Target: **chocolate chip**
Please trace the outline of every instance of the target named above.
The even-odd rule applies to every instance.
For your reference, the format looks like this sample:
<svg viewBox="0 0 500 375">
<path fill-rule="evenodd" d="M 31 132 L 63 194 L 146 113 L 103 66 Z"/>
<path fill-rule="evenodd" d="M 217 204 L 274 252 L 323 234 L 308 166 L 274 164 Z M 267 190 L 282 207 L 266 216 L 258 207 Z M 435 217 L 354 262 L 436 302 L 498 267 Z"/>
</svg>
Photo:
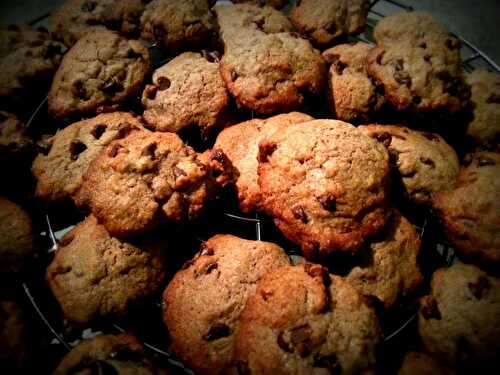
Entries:
<svg viewBox="0 0 500 375">
<path fill-rule="evenodd" d="M 324 195 L 317 198 L 320 203 L 325 210 L 330 211 L 332 212 L 336 210 L 336 200 L 334 196 L 328 195 Z"/>
<path fill-rule="evenodd" d="M 431 297 L 428 298 L 423 301 L 425 301 L 422 307 L 421 308 L 421 313 L 423 317 L 427 320 L 432 319 L 440 320 L 441 318 L 441 314 L 438 308 L 437 303 L 435 299 Z"/>
<path fill-rule="evenodd" d="M 284 336 L 284 332 L 280 332 L 278 335 L 277 339 L 277 343 L 280 348 L 284 351 L 288 352 L 289 353 L 293 353 L 293 350 L 284 339 L 283 334 Z"/>
<path fill-rule="evenodd" d="M 427 44 L 424 42 L 423 42 L 419 44 L 418 47 L 424 49 L 428 48 L 427 47 Z"/>
<path fill-rule="evenodd" d="M 265 20 L 263 19 L 259 19 L 254 21 L 255 24 L 259 30 L 263 30 L 263 27 L 265 23 Z"/>
<path fill-rule="evenodd" d="M 270 156 L 275 152 L 277 148 L 277 144 L 276 143 L 264 142 L 259 145 L 259 151 L 258 158 L 259 162 L 264 163 L 268 161 L 269 156 Z"/>
<path fill-rule="evenodd" d="M 60 275 L 66 274 L 72 271 L 72 267 L 70 266 L 58 266 L 57 268 L 56 266 L 55 274 Z"/>
<path fill-rule="evenodd" d="M 110 145 L 107 151 L 108 156 L 113 158 L 116 157 L 120 149 L 124 148 L 123 147 L 121 144 L 117 143 L 114 143 Z"/>
<path fill-rule="evenodd" d="M 218 323 L 220 324 L 218 324 L 213 325 L 210 329 L 202 338 L 206 341 L 213 341 L 221 338 L 228 337 L 231 333 L 231 329 L 227 325 Z"/>
<path fill-rule="evenodd" d="M 238 375 L 251 375 L 251 372 L 247 362 L 238 360 L 235 364 L 237 371 Z"/>
<path fill-rule="evenodd" d="M 152 100 L 155 99 L 157 93 L 158 87 L 154 85 L 147 85 L 144 91 L 144 96 L 148 99 Z"/>
<path fill-rule="evenodd" d="M 340 60 L 340 55 L 338 54 L 326 54 L 325 57 L 326 62 L 330 64 L 333 64 Z"/>
<path fill-rule="evenodd" d="M 124 138 L 130 134 L 131 132 L 135 127 L 130 124 L 130 123 L 125 122 L 118 124 L 118 131 L 116 136 L 118 140 Z"/>
<path fill-rule="evenodd" d="M 166 77 L 159 77 L 157 80 L 158 85 L 158 89 L 161 91 L 167 90 L 171 85 L 171 81 Z"/>
<path fill-rule="evenodd" d="M 273 295 L 273 293 L 269 291 L 262 290 L 261 289 L 260 294 L 263 299 L 263 300 L 267 302 L 269 298 Z"/>
<path fill-rule="evenodd" d="M 446 43 L 447 48 L 452 50 L 455 49 L 459 49 L 461 46 L 461 41 L 456 38 L 448 38 L 445 43 Z"/>
<path fill-rule="evenodd" d="M 339 60 L 335 62 L 331 65 L 333 66 L 335 70 L 338 75 L 342 75 L 343 73 L 343 72 L 347 66 L 347 65 Z"/>
<path fill-rule="evenodd" d="M 213 249 L 207 246 L 206 243 L 203 243 L 201 246 L 200 253 L 199 251 L 200 256 L 213 256 L 214 254 L 214 253 Z"/>
<path fill-rule="evenodd" d="M 72 142 L 71 142 L 69 147 L 69 151 L 71 155 L 71 159 L 74 160 L 78 159 L 78 156 L 87 149 L 87 146 L 83 143 L 79 141 L 74 141 Z"/>
<path fill-rule="evenodd" d="M 176 179 L 185 176 L 187 176 L 187 173 L 183 170 L 180 168 L 176 166 L 173 167 L 173 172 Z"/>
<path fill-rule="evenodd" d="M 397 60 L 393 61 L 393 64 L 396 71 L 403 71 L 404 67 L 404 63 L 403 59 L 395 59 Z"/>
<path fill-rule="evenodd" d="M 75 237 L 74 232 L 71 231 L 64 235 L 59 241 L 59 246 L 60 246 L 64 247 L 69 245 L 74 239 Z"/>
<path fill-rule="evenodd" d="M 290 338 L 291 344 L 294 346 L 298 353 L 302 358 L 307 357 L 311 353 L 312 349 L 312 344 L 311 340 L 312 330 L 308 323 L 306 324 L 295 328 L 291 331 Z"/>
<path fill-rule="evenodd" d="M 301 205 L 294 205 L 291 209 L 293 216 L 298 220 L 299 220 L 303 223 L 307 223 L 309 220 L 307 215 L 304 209 Z"/>
<path fill-rule="evenodd" d="M 337 357 L 334 353 L 325 355 L 320 355 L 322 354 L 318 353 L 314 355 L 313 362 L 313 367 L 325 368 L 329 370 L 330 374 L 335 375 L 340 375 L 342 372 L 342 368 L 339 362 Z"/>
<path fill-rule="evenodd" d="M 494 165 L 496 164 L 495 160 L 494 160 L 491 158 L 484 156 L 482 156 L 478 158 L 478 166 L 480 167 Z"/>
<path fill-rule="evenodd" d="M 112 78 L 104 82 L 100 87 L 100 88 L 105 94 L 109 95 L 113 95 L 117 93 L 118 92 L 123 91 L 124 88 L 122 83 L 118 82 L 116 77 L 112 77 Z"/>
<path fill-rule="evenodd" d="M 306 264 L 305 266 L 305 270 L 308 275 L 314 278 L 320 278 L 323 284 L 328 287 L 329 286 L 331 282 L 330 275 L 328 269 L 322 266 L 314 264 Z"/>
<path fill-rule="evenodd" d="M 391 143 L 392 139 L 392 135 L 386 132 L 382 132 L 380 133 L 375 133 L 374 137 L 378 142 L 382 143 L 385 147 L 389 147 Z"/>
<path fill-rule="evenodd" d="M 435 164 L 433 160 L 429 158 L 424 157 L 420 157 L 419 159 L 421 163 L 422 163 L 429 166 L 434 169 L 435 168 Z"/>
<path fill-rule="evenodd" d="M 330 22 L 325 28 L 326 31 L 331 34 L 335 34 L 338 28 L 336 23 L 334 22 Z"/>
<path fill-rule="evenodd" d="M 296 3 L 296 7 L 299 7 L 301 4 L 301 0 L 297 0 Z"/>
<path fill-rule="evenodd" d="M 155 152 L 157 148 L 157 143 L 155 142 L 153 142 L 144 147 L 141 153 L 141 156 L 146 156 L 151 158 L 152 159 L 156 158 L 155 157 Z"/>
<path fill-rule="evenodd" d="M 429 140 L 434 141 L 439 141 L 439 137 L 436 135 L 432 133 L 424 132 L 420 133 L 426 138 Z"/>
<path fill-rule="evenodd" d="M 394 74 L 394 78 L 399 84 L 406 85 L 408 88 L 411 87 L 412 82 L 411 78 L 407 72 L 403 71 L 395 71 Z"/>
<path fill-rule="evenodd" d="M 481 275 L 475 283 L 468 283 L 468 287 L 469 289 L 476 299 L 481 300 L 484 295 L 488 292 L 491 286 L 489 281 L 487 277 L 482 276 Z"/>
<path fill-rule="evenodd" d="M 84 12 L 91 12 L 96 8 L 97 4 L 95 1 L 87 1 L 82 4 L 81 9 Z"/>
<path fill-rule="evenodd" d="M 390 162 L 392 165 L 397 167 L 399 160 L 399 156 L 400 152 L 397 150 L 391 148 L 390 150 L 389 148 L 389 156 Z"/>
<path fill-rule="evenodd" d="M 429 63 L 431 60 L 431 55 L 424 55 L 423 59 L 424 59 L 425 62 Z"/>
<path fill-rule="evenodd" d="M 98 124 L 100 125 L 96 125 L 91 131 L 91 135 L 96 139 L 100 139 L 106 130 L 106 125 L 102 124 Z"/>
<path fill-rule="evenodd" d="M 78 80 L 74 82 L 73 83 L 71 90 L 73 94 L 74 95 L 79 98 L 82 99 L 86 99 L 87 95 L 86 89 L 85 89 L 83 81 L 79 80 Z"/>
<path fill-rule="evenodd" d="M 491 103 L 500 104 L 500 95 L 493 93 L 487 98 L 486 103 Z"/>
</svg>

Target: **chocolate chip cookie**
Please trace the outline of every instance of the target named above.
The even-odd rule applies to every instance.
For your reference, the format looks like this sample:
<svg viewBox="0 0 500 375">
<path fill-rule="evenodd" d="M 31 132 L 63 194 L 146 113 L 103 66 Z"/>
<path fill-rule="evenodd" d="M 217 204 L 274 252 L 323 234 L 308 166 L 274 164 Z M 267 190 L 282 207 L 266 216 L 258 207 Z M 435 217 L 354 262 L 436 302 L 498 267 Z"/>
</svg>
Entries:
<svg viewBox="0 0 500 375">
<path fill-rule="evenodd" d="M 241 317 L 241 325 L 236 337 L 235 354 L 235 366 L 240 374 L 357 374 L 372 371 L 375 363 L 375 351 L 380 338 L 380 330 L 375 312 L 365 304 L 364 300 L 352 286 L 339 277 L 330 275 L 326 269 L 318 265 L 308 264 L 304 265 L 283 267 L 265 275 L 258 284 L 256 292 L 249 299 Z"/>
<path fill-rule="evenodd" d="M 0 300 L 0 366 L 5 373 L 17 372 L 26 369 L 30 354 L 30 334 L 27 317 L 24 310 L 21 305 L 13 301 L 4 300 Z"/>
<path fill-rule="evenodd" d="M 413 291 L 424 281 L 417 260 L 421 245 L 420 237 L 411 223 L 399 213 L 395 211 L 389 224 L 381 238 L 370 243 L 364 255 L 366 261 L 362 264 L 353 268 L 345 278 L 363 295 L 376 297 L 387 308 L 393 306 L 399 298 Z"/>
<path fill-rule="evenodd" d="M 275 25 L 281 22 L 267 22 L 259 17 L 262 8 L 245 4 L 231 6 L 219 6 L 215 8 L 221 29 L 221 37 L 225 46 L 225 52 L 220 63 L 220 72 L 231 94 L 239 106 L 267 115 L 279 112 L 289 112 L 302 106 L 307 98 L 317 95 L 322 92 L 326 75 L 326 66 L 319 52 L 312 47 L 309 41 L 301 38 L 295 33 L 275 31 Z M 242 13 L 239 18 L 253 20 L 252 25 L 245 27 L 234 27 L 238 24 L 233 17 L 233 13 Z M 268 11 L 273 9 L 268 7 Z"/>
<path fill-rule="evenodd" d="M 205 161 L 174 133 L 154 133 L 147 131 L 136 131 L 121 139 L 115 140 L 101 152 L 91 164 L 84 177 L 82 187 L 76 198 L 77 204 L 90 206 L 92 212 L 113 236 L 124 237 L 137 235 L 167 223 L 179 223 L 196 217 L 204 207 L 207 200 L 215 193 L 217 186 L 211 164 Z M 225 156 L 221 150 L 213 150 L 207 158 L 224 161 Z"/>
<path fill-rule="evenodd" d="M 420 352 L 409 352 L 404 358 L 402 366 L 398 372 L 398 375 L 451 375 L 455 372 L 441 364 L 437 359 L 430 355 L 426 353 Z"/>
<path fill-rule="evenodd" d="M 32 171 L 37 180 L 36 195 L 47 201 L 58 201 L 75 196 L 82 184 L 82 179 L 90 164 L 100 152 L 114 140 L 122 138 L 134 131 L 145 130 L 139 118 L 131 114 L 123 112 L 113 112 L 99 115 L 93 118 L 74 123 L 60 131 L 51 139 L 51 147 L 47 154 L 39 154 L 33 162 Z"/>
<path fill-rule="evenodd" d="M 434 207 L 443 224 L 447 237 L 457 249 L 464 254 L 482 261 L 486 264 L 493 262 L 497 265 L 500 261 L 500 154 L 488 152 L 480 152 L 467 155 L 464 161 L 467 165 L 461 168 L 457 184 L 454 190 L 438 194 L 434 200 Z"/>
<path fill-rule="evenodd" d="M 23 271 L 28 263 L 33 258 L 35 251 L 34 237 L 31 218 L 28 215 L 21 207 L 3 197 L 0 197 L 0 273 L 10 273 Z"/>
<path fill-rule="evenodd" d="M 90 373 L 103 374 L 126 374 L 149 375 L 159 375 L 160 373 L 150 362 L 145 356 L 142 346 L 134 336 L 125 333 L 117 335 L 100 335 L 88 340 L 83 341 L 69 352 L 62 360 L 52 375 L 88 374 Z"/>
<path fill-rule="evenodd" d="M 397 176 L 401 183 L 406 195 L 417 204 L 431 204 L 433 194 L 453 189 L 458 177 L 460 166 L 458 158 L 453 148 L 447 144 L 443 138 L 437 134 L 412 130 L 402 126 L 388 125 L 369 125 L 358 127 L 362 132 L 385 145 L 389 152 L 392 164 L 396 170 Z"/>
<path fill-rule="evenodd" d="M 128 0 L 124 1 L 116 0 L 66 0 L 60 9 L 55 12 L 51 17 L 52 30 L 55 37 L 64 42 L 66 46 L 70 47 L 75 44 L 77 40 L 84 36 L 93 29 L 100 28 L 106 28 L 122 32 L 127 35 L 135 35 L 139 32 L 140 18 L 145 6 L 145 1 L 139 0 Z"/>
<path fill-rule="evenodd" d="M 348 44 L 342 44 L 329 49 L 323 52 L 323 56 L 327 62 L 331 65 L 329 69 L 329 91 L 328 95 L 329 107 L 332 114 L 338 119 L 349 122 L 354 122 L 367 121 L 380 111 L 384 102 L 384 97 L 367 73 L 365 67 L 365 61 L 368 54 L 373 48 L 373 46 L 362 41 L 352 45 Z"/>
<path fill-rule="evenodd" d="M 249 295 L 255 291 L 257 282 L 266 273 L 289 264 L 289 260 L 283 249 L 276 245 L 266 242 L 245 240 L 231 235 L 216 235 L 203 244 L 199 253 L 178 272 L 168 286 L 164 294 L 164 320 L 169 330 L 173 352 L 198 374 L 206 374 L 223 373 L 231 363 L 234 340 L 239 324 L 239 317 Z"/>
<path fill-rule="evenodd" d="M 218 136 L 216 140 L 215 147 L 221 149 L 227 156 L 237 171 L 237 178 L 235 184 L 237 192 L 240 209 L 244 212 L 250 212 L 259 209 L 261 200 L 261 192 L 257 182 L 258 154 L 258 146 L 261 140 L 288 126 L 289 124 L 309 121 L 314 119 L 308 115 L 297 112 L 290 112 L 292 113 L 278 115 L 265 119 L 255 119 L 231 126 L 223 130 Z"/>
<path fill-rule="evenodd" d="M 432 278 L 430 295 L 423 297 L 418 317 L 418 328 L 426 350 L 445 360 L 451 365 L 463 370 L 480 369 L 494 368 L 498 366 L 500 345 L 500 279 L 489 276 L 475 266 L 458 263 L 447 269 L 441 269 L 435 272 Z"/>
<path fill-rule="evenodd" d="M 141 36 L 146 40 L 153 42 L 172 53 L 179 51 L 181 49 L 188 49 L 199 48 L 202 44 L 210 39 L 215 29 L 215 22 L 213 14 L 210 9 L 212 5 L 212 1 L 206 0 L 154 0 L 147 4 L 144 12 L 141 18 Z"/>
<path fill-rule="evenodd" d="M 232 0 L 230 1 L 236 4 L 241 3 L 250 3 L 255 4 L 260 6 L 264 6 L 266 5 L 271 6 L 277 9 L 281 9 L 290 1 L 286 0 Z"/>
<path fill-rule="evenodd" d="M 48 98 L 48 109 L 51 116 L 61 119 L 86 115 L 92 115 L 98 112 L 117 107 L 141 92 L 144 79 L 150 68 L 149 51 L 137 41 L 124 39 L 115 32 L 104 30 L 99 30 L 88 33 L 83 37 L 68 51 L 56 73 Z"/>
<path fill-rule="evenodd" d="M 272 217 L 280 230 L 292 241 L 300 245 L 306 258 L 311 259 L 325 256 L 334 251 L 355 252 L 361 248 L 367 237 L 379 233 L 387 223 L 389 216 L 388 204 L 389 156 L 384 147 L 351 125 L 340 121 L 330 120 L 318 120 L 299 124 L 292 124 L 260 142 L 259 147 L 258 181 L 262 194 L 262 209 Z"/>
<path fill-rule="evenodd" d="M 291 12 L 291 19 L 294 25 L 300 33 L 306 36 L 319 46 L 330 46 L 343 37 L 350 35 L 354 35 L 362 32 L 365 26 L 369 9 L 369 0 L 298 0 L 293 8 Z"/>
<path fill-rule="evenodd" d="M 473 121 L 469 124 L 467 133 L 474 140 L 476 144 L 488 147 L 500 144 L 500 74 L 489 72 L 483 69 L 477 69 L 466 77 L 466 81 L 471 87 L 471 100 L 475 105 Z"/>
<path fill-rule="evenodd" d="M 190 126 L 198 126 L 203 136 L 207 136 L 212 130 L 225 124 L 229 105 L 229 96 L 224 83 L 220 76 L 217 61 L 209 61 L 199 53 L 187 52 L 178 56 L 154 72 L 152 85 L 147 85 L 143 93 L 142 101 L 145 108 L 143 115 L 149 126 L 159 131 L 178 132 Z"/>
<path fill-rule="evenodd" d="M 96 218 L 91 215 L 65 235 L 61 240 L 55 257 L 47 269 L 46 279 L 66 318 L 72 322 L 85 323 L 98 318 L 124 316 L 134 307 L 158 291 L 162 285 L 164 277 L 165 254 L 167 246 L 165 242 L 157 239 L 139 240 L 132 242 L 125 242 L 110 236 L 104 227 L 98 223 Z"/>
<path fill-rule="evenodd" d="M 4 156 L 10 155 L 11 157 L 15 157 L 17 155 L 24 154 L 32 148 L 33 144 L 32 140 L 28 135 L 24 123 L 18 119 L 15 115 L 4 111 L 0 111 L 0 160 L 3 160 Z"/>
</svg>

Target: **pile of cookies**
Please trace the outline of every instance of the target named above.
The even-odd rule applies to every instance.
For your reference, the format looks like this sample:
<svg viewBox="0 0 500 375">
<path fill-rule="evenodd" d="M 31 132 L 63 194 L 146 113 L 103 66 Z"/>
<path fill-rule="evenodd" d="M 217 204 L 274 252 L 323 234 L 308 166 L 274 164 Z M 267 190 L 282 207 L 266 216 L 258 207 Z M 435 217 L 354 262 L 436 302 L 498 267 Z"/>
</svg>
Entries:
<svg viewBox="0 0 500 375">
<path fill-rule="evenodd" d="M 168 350 L 197 374 L 254 374 L 465 373 L 497 367 L 500 348 L 500 281 L 497 268 L 500 261 L 500 75 L 483 70 L 463 73 L 459 41 L 426 12 L 395 13 L 379 22 L 372 33 L 376 44 L 348 41 L 366 28 L 369 0 L 297 0 L 292 6 L 281 0 L 238 0 L 233 4 L 204 0 L 68 0 L 52 17 L 52 32 L 17 25 L 0 30 L 0 64 L 5 70 L 0 82 L 0 158 L 13 172 L 0 197 L 0 275 L 12 284 L 36 271 L 40 239 L 35 236 L 37 220 L 47 209 L 64 206 L 68 217 L 79 211 L 85 217 L 60 239 L 54 257 L 42 272 L 65 320 L 73 329 L 135 316 L 148 319 L 144 307 L 161 297 L 165 337 L 170 337 Z M 167 374 L 145 351 L 133 332 L 85 339 L 61 360 L 54 373 Z M 230 202 L 244 215 L 257 214 L 273 222 L 283 238 L 270 242 L 247 239 L 216 231 L 189 252 L 182 246 L 202 223 L 212 223 Z M 21 303 L 0 302 L 0 364 L 11 370 L 26 370 L 30 351 L 15 337 L 26 337 Z M 401 353 L 385 357 L 382 317 L 413 301 L 419 301 L 415 324 L 405 328 L 413 340 Z M 418 216 L 437 222 L 438 233 L 456 249 L 458 258 L 450 267 L 436 269 L 434 247 L 424 247 Z M 23 107 L 41 87 L 48 89 L 47 123 L 26 128 Z M 292 247 L 301 250 L 301 260 L 289 258 Z M 35 181 L 29 194 L 16 187 L 29 185 Z M 43 134 L 53 127 L 55 134 Z"/>
</svg>

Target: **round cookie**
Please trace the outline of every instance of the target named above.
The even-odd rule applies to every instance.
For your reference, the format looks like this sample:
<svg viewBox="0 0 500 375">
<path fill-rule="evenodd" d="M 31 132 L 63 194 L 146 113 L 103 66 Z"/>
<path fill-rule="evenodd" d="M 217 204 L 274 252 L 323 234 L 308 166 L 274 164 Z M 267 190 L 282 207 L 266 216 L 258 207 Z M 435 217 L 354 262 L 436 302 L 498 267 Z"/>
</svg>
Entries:
<svg viewBox="0 0 500 375">
<path fill-rule="evenodd" d="M 14 156 L 27 153 L 32 148 L 33 144 L 32 140 L 27 134 L 25 126 L 23 122 L 19 120 L 16 116 L 8 112 L 0 111 L 0 157 L 7 155 Z"/>
<path fill-rule="evenodd" d="M 500 280 L 489 276 L 475 266 L 456 263 L 451 268 L 437 270 L 432 277 L 431 294 L 422 298 L 418 319 L 418 328 L 425 347 L 428 352 L 436 355 L 445 360 L 452 366 L 465 370 L 477 369 L 496 368 L 499 364 L 498 353 L 500 349 L 500 287 Z"/>
<path fill-rule="evenodd" d="M 500 259 L 500 153 L 479 152 L 467 155 L 464 161 L 468 164 L 460 170 L 458 181 L 454 190 L 438 194 L 434 199 L 434 207 L 436 212 L 441 220 L 448 238 L 458 251 L 481 261 L 487 265 L 491 263 L 498 264 Z"/>
<path fill-rule="evenodd" d="M 110 236 L 104 227 L 98 223 L 95 217 L 89 216 L 64 236 L 52 262 L 47 269 L 46 279 L 66 318 L 76 323 L 86 323 L 98 318 L 126 315 L 130 310 L 158 291 L 164 280 L 164 256 L 166 243 L 157 239 L 139 240 L 130 243 L 124 242 Z"/>
<path fill-rule="evenodd" d="M 212 2 L 207 0 L 153 0 L 147 4 L 144 12 L 141 18 L 141 35 L 144 39 L 155 43 L 164 48 L 169 52 L 176 52 L 181 49 L 198 48 L 205 42 L 209 41 L 215 29 L 215 22 L 213 14 L 210 10 Z"/>
<path fill-rule="evenodd" d="M 399 213 L 395 211 L 389 224 L 380 240 L 372 242 L 367 249 L 367 256 L 371 261 L 367 264 L 354 267 L 345 278 L 350 283 L 363 295 L 376 297 L 383 304 L 385 308 L 389 308 L 395 304 L 399 298 L 413 291 L 424 281 L 417 260 L 421 245 L 420 237 L 410 222 Z"/>
<path fill-rule="evenodd" d="M 0 366 L 5 373 L 14 373 L 26 368 L 30 353 L 30 333 L 27 324 L 27 320 L 24 312 L 20 305 L 13 301 L 1 300 L 0 303 Z"/>
<path fill-rule="evenodd" d="M 227 112 L 229 105 L 229 96 L 224 83 L 220 76 L 217 62 L 209 61 L 200 54 L 191 52 L 186 52 L 176 57 L 153 73 L 153 85 L 147 85 L 143 93 L 142 102 L 145 109 L 143 116 L 151 128 L 160 131 L 178 132 L 190 126 L 196 126 L 200 128 L 202 135 L 207 136 L 212 129 L 222 126 L 227 121 Z"/>
<path fill-rule="evenodd" d="M 140 17 L 145 6 L 145 1 L 139 0 L 128 0 L 124 1 L 116 0 L 66 0 L 60 9 L 53 13 L 51 17 L 51 24 L 53 33 L 55 37 L 69 47 L 75 44 L 77 40 L 84 36 L 90 31 L 96 28 L 101 28 L 105 27 L 111 29 L 116 30 L 128 35 L 135 34 L 139 31 Z"/>
<path fill-rule="evenodd" d="M 316 44 L 322 46 L 329 46 L 333 44 L 341 38 L 350 35 L 354 35 L 362 32 L 365 26 L 368 14 L 370 2 L 367 0 L 298 0 L 293 8 L 291 12 L 291 20 L 294 25 L 301 34 L 305 35 Z"/>
<path fill-rule="evenodd" d="M 243 3 L 248 3 L 255 4 L 260 6 L 264 6 L 266 5 L 271 6 L 277 9 L 281 9 L 290 1 L 286 0 L 231 0 L 231 2 L 236 4 Z"/>
<path fill-rule="evenodd" d="M 367 121 L 380 110 L 384 102 L 384 97 L 379 93 L 377 88 L 373 81 L 369 78 L 365 68 L 365 61 L 368 54 L 373 48 L 369 43 L 359 42 L 353 45 L 347 44 L 342 44 L 329 49 L 323 52 L 323 56 L 328 63 L 331 64 L 329 71 L 329 106 L 332 113 L 337 119 L 348 122 L 354 122 Z"/>
<path fill-rule="evenodd" d="M 352 286 L 339 277 L 330 275 L 326 269 L 318 265 L 307 264 L 303 265 L 284 267 L 266 274 L 258 283 L 256 292 L 249 299 L 241 316 L 240 328 L 237 334 L 235 349 L 235 365 L 239 374 L 312 374 L 317 375 L 370 373 L 375 363 L 375 351 L 381 337 L 377 318 L 375 312 L 365 304 L 364 300 Z"/>
<path fill-rule="evenodd" d="M 478 69 L 466 76 L 466 81 L 471 87 L 471 100 L 475 105 L 473 121 L 468 126 L 467 134 L 479 145 L 488 147 L 500 144 L 500 74 L 489 72 L 483 69 Z"/>
<path fill-rule="evenodd" d="M 255 291 L 258 280 L 266 273 L 289 264 L 289 260 L 283 249 L 276 245 L 266 242 L 245 240 L 231 235 L 216 235 L 203 244 L 200 252 L 178 272 L 168 286 L 164 294 L 164 320 L 168 328 L 174 353 L 198 374 L 206 374 L 223 373 L 229 366 L 232 358 L 234 338 L 239 325 L 239 317 L 248 297 Z"/>
<path fill-rule="evenodd" d="M 417 204 L 431 204 L 433 195 L 437 193 L 452 190 L 458 178 L 460 166 L 458 158 L 453 148 L 446 143 L 442 137 L 437 134 L 417 131 L 402 126 L 388 125 L 368 125 L 358 127 L 362 132 L 384 144 L 388 149 L 392 163 L 396 169 L 406 195 Z"/>
<path fill-rule="evenodd" d="M 421 352 L 409 352 L 404 358 L 402 366 L 398 372 L 398 375 L 453 375 L 453 372 L 449 369 L 445 367 L 435 358 L 428 354 Z"/>
<path fill-rule="evenodd" d="M 150 68 L 149 51 L 137 41 L 125 39 L 114 32 L 106 30 L 96 30 L 88 33 L 77 42 L 66 54 L 54 78 L 48 97 L 48 109 L 51 116 L 60 119 L 94 114 L 98 112 L 117 107 L 141 92 L 144 79 Z"/>
<path fill-rule="evenodd" d="M 306 258 L 313 259 L 326 256 L 330 253 L 336 251 L 354 252 L 360 249 L 367 238 L 380 232 L 386 224 L 389 218 L 388 200 L 389 164 L 388 154 L 384 147 L 349 124 L 333 120 L 318 120 L 299 124 L 293 124 L 260 142 L 259 150 L 258 182 L 262 193 L 262 209 L 272 217 L 280 230 L 292 241 L 300 245 Z"/>
<path fill-rule="evenodd" d="M 134 336 L 125 333 L 117 335 L 100 335 L 88 340 L 83 341 L 69 352 L 62 360 L 53 373 L 53 375 L 80 375 L 92 373 L 101 374 L 115 374 L 124 375 L 128 374 L 145 375 L 159 375 L 160 373 L 144 356 L 142 345 L 137 340 Z"/>
<path fill-rule="evenodd" d="M 36 195 L 47 201 L 56 201 L 75 196 L 82 184 L 83 177 L 90 164 L 101 151 L 114 140 L 122 138 L 131 132 L 144 129 L 140 119 L 129 113 L 120 112 L 102 114 L 90 119 L 80 121 L 72 124 L 56 133 L 51 140 L 51 147 L 47 154 L 39 154 L 34 161 L 32 167 L 33 174 L 37 180 Z"/>
<path fill-rule="evenodd" d="M 256 119 L 248 121 L 225 128 L 218 136 L 214 147 L 220 149 L 225 153 L 232 164 L 237 171 L 237 178 L 235 184 L 237 192 L 240 209 L 244 212 L 250 212 L 259 209 L 261 200 L 261 193 L 257 182 L 258 176 L 257 172 L 258 164 L 258 146 L 261 140 L 277 132 L 293 123 L 298 123 L 313 120 L 309 115 L 297 112 L 290 112 L 292 113 L 278 115 L 265 119 Z"/>
<path fill-rule="evenodd" d="M 123 139 L 115 140 L 98 155 L 91 164 L 84 177 L 82 188 L 75 199 L 78 205 L 89 205 L 93 213 L 113 236 L 124 237 L 137 235 L 167 223 L 178 223 L 196 217 L 217 188 L 213 169 L 209 162 L 212 158 L 223 162 L 226 156 L 219 150 L 214 150 L 206 157 L 202 158 L 188 146 L 174 133 L 154 133 L 147 131 L 138 131 L 130 134 Z"/>
<path fill-rule="evenodd" d="M 31 219 L 23 209 L 16 204 L 0 196 L 0 273 L 6 273 L 19 272 L 25 269 L 27 264 L 33 258 L 35 251 L 34 237 Z"/>
</svg>

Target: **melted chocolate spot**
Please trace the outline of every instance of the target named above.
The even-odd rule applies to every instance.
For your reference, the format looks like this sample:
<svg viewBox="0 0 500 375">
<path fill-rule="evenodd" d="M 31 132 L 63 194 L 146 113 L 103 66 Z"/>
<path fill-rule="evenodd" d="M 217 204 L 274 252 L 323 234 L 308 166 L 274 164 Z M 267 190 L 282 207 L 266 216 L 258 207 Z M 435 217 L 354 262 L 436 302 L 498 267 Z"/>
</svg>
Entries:
<svg viewBox="0 0 500 375">
<path fill-rule="evenodd" d="M 434 298 L 430 297 L 431 298 L 426 299 L 424 304 L 421 308 L 421 313 L 423 317 L 427 320 L 432 319 L 440 320 L 441 318 L 441 314 L 438 308 L 436 300 Z"/>
<path fill-rule="evenodd" d="M 482 276 L 481 275 L 475 283 L 468 283 L 468 287 L 469 289 L 476 299 L 481 300 L 484 295 L 488 292 L 491 286 L 489 281 L 487 277 Z"/>
<path fill-rule="evenodd" d="M 435 168 L 435 164 L 433 160 L 429 158 L 424 157 L 420 157 L 419 161 L 426 165 L 430 166 L 431 168 Z"/>
<path fill-rule="evenodd" d="M 325 195 L 320 197 L 319 196 L 318 200 L 324 209 L 331 212 L 336 211 L 336 201 L 335 197 L 329 195 Z"/>
<path fill-rule="evenodd" d="M 163 91 L 167 89 L 171 86 L 171 82 L 168 78 L 164 77 L 159 77 L 157 80 L 158 85 L 158 89 L 161 91 Z"/>
<path fill-rule="evenodd" d="M 285 351 L 289 353 L 293 353 L 293 350 L 284 339 L 283 335 L 285 334 L 282 332 L 281 331 L 278 335 L 277 339 L 277 343 L 280 348 Z"/>
<path fill-rule="evenodd" d="M 106 125 L 102 124 L 98 124 L 100 125 L 96 125 L 91 131 L 92 136 L 96 139 L 100 139 L 106 130 Z"/>
<path fill-rule="evenodd" d="M 303 207 L 299 205 L 296 205 L 291 208 L 291 210 L 293 215 L 296 219 L 301 221 L 303 223 L 307 223 L 309 220 L 307 215 Z"/>
<path fill-rule="evenodd" d="M 330 374 L 335 375 L 340 375 L 342 372 L 342 368 L 339 362 L 337 357 L 334 353 L 327 355 L 322 355 L 318 353 L 314 355 L 313 361 L 314 359 L 313 365 L 314 367 L 325 368 L 329 370 Z"/>
<path fill-rule="evenodd" d="M 153 159 L 155 158 L 155 152 L 157 148 L 157 143 L 155 142 L 153 142 L 149 144 L 142 150 L 141 155 L 141 156 L 145 156 L 150 157 Z"/>
<path fill-rule="evenodd" d="M 259 162 L 264 163 L 268 161 L 269 156 L 270 156 L 275 152 L 277 148 L 277 144 L 273 143 L 265 142 L 265 143 L 259 145 L 259 153 L 258 158 Z"/>
<path fill-rule="evenodd" d="M 209 331 L 202 338 L 206 341 L 213 341 L 222 338 L 227 337 L 231 334 L 231 330 L 227 325 L 223 324 L 215 324 L 215 325 L 211 327 Z"/>
<path fill-rule="evenodd" d="M 71 155 L 71 159 L 74 160 L 78 159 L 78 156 L 87 149 L 87 146 L 83 143 L 79 141 L 74 141 L 72 142 L 71 142 L 69 147 L 69 151 Z"/>
</svg>

